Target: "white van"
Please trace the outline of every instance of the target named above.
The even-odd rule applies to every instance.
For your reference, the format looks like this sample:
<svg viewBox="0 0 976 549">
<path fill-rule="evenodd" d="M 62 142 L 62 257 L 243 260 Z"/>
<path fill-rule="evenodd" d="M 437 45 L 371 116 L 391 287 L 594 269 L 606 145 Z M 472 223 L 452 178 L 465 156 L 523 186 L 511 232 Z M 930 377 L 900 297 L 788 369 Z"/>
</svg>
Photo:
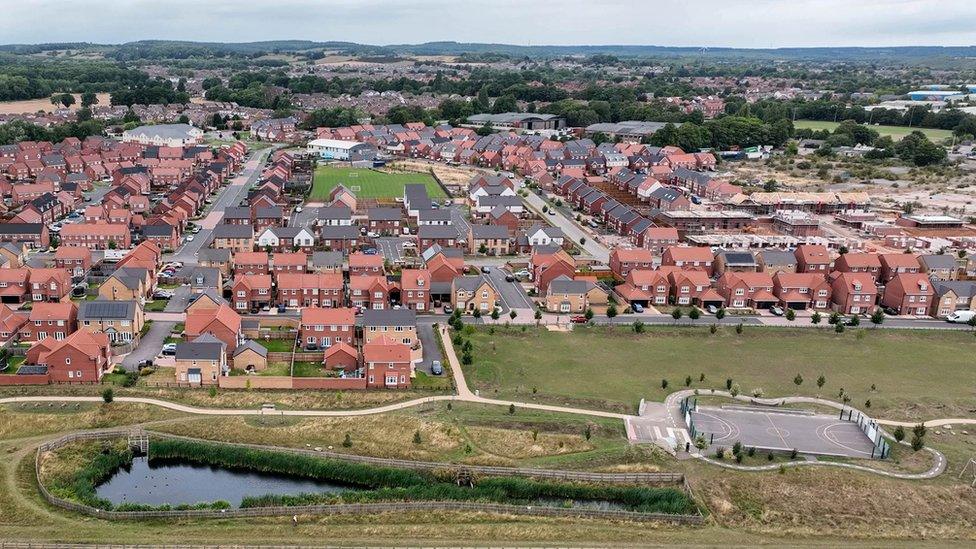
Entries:
<svg viewBox="0 0 976 549">
<path fill-rule="evenodd" d="M 976 317 L 976 311 L 966 310 L 960 310 L 962 311 L 957 311 L 950 314 L 946 317 L 946 320 L 951 323 L 966 323 L 970 321 L 973 317 Z"/>
</svg>

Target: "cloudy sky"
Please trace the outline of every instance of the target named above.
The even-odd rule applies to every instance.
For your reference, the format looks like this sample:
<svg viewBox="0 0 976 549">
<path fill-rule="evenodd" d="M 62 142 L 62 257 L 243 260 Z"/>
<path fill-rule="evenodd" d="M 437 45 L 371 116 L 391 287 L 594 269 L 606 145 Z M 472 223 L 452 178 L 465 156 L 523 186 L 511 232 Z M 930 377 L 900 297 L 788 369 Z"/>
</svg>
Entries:
<svg viewBox="0 0 976 549">
<path fill-rule="evenodd" d="M 171 39 L 205 41 L 245 41 L 279 39 L 340 40 L 371 44 L 416 43 L 445 40 L 521 44 L 637 44 L 679 46 L 783 47 L 802 46 L 976 45 L 976 0 L 753 0 L 749 1 L 709 0 L 185 0 L 0 0 L 0 43 L 26 43 L 76 41 L 115 43 L 144 39 Z"/>
</svg>

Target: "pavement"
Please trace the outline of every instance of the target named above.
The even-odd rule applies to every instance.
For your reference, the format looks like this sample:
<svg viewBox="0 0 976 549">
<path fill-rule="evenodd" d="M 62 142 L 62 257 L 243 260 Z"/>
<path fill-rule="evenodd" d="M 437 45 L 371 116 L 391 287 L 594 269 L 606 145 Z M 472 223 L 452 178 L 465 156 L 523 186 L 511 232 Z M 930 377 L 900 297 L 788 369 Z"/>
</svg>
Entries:
<svg viewBox="0 0 976 549">
<path fill-rule="evenodd" d="M 794 449 L 803 454 L 825 455 L 860 458 L 872 458 L 876 452 L 874 444 L 855 422 L 839 419 L 834 415 L 792 413 L 788 410 L 779 411 L 759 408 L 703 407 L 689 413 L 697 431 L 706 438 L 712 448 L 723 447 L 730 448 L 738 441 L 745 447 L 754 447 L 758 449 L 788 452 Z"/>
<path fill-rule="evenodd" d="M 140 342 L 133 351 L 127 354 L 122 360 L 121 365 L 127 371 L 138 371 L 138 364 L 146 360 L 154 360 L 161 350 L 165 339 L 168 337 L 176 323 L 171 321 L 154 321 L 148 332 L 141 338 Z"/>
</svg>

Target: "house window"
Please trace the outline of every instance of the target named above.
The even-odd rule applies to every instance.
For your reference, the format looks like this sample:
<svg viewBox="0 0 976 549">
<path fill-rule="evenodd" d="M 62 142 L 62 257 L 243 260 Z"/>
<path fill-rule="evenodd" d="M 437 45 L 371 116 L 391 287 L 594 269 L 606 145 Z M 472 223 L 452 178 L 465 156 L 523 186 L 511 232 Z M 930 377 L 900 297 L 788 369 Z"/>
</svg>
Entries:
<svg viewBox="0 0 976 549">
<path fill-rule="evenodd" d="M 740 296 L 744 295 L 744 290 L 740 288 L 735 290 L 735 294 L 736 296 Z"/>
<path fill-rule="evenodd" d="M 71 359 L 72 358 L 69 357 L 65 358 L 65 363 L 66 365 L 70 365 L 71 363 Z"/>
</svg>

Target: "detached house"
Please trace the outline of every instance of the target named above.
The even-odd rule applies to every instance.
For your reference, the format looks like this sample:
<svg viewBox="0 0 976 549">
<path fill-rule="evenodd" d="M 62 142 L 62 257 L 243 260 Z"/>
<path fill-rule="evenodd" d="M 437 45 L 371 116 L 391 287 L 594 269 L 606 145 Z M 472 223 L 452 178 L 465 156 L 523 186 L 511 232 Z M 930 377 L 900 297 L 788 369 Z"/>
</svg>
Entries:
<svg viewBox="0 0 976 549">
<path fill-rule="evenodd" d="M 408 346 L 386 337 L 380 337 L 363 345 L 363 362 L 369 388 L 409 388 L 411 384 L 412 369 L 411 352 Z"/>
<path fill-rule="evenodd" d="M 804 310 L 810 308 L 823 310 L 828 308 L 831 302 L 832 289 L 825 276 L 820 273 L 790 273 L 778 272 L 773 277 L 774 289 L 773 293 L 779 300 L 781 306 L 795 310 Z"/>
<path fill-rule="evenodd" d="M 551 312 L 566 313 L 583 313 L 593 305 L 605 305 L 608 301 L 608 295 L 606 291 L 589 280 L 574 280 L 564 276 L 560 276 L 550 282 L 546 299 L 546 309 Z"/>
<path fill-rule="evenodd" d="M 716 290 L 725 300 L 729 307 L 736 308 L 766 309 L 776 304 L 779 300 L 773 293 L 774 284 L 772 279 L 768 274 L 759 272 L 739 273 L 728 271 L 716 281 Z"/>
<path fill-rule="evenodd" d="M 713 271 L 714 256 L 710 248 L 703 247 L 672 246 L 665 249 L 662 256 L 661 263 L 662 267 L 667 266 L 671 266 L 676 267 L 682 270 L 697 270 L 705 272 L 711 275 Z"/>
<path fill-rule="evenodd" d="M 456 310 L 472 313 L 476 310 L 483 314 L 488 314 L 496 308 L 497 292 L 488 279 L 481 275 L 456 277 L 452 283 L 452 304 Z"/>
<path fill-rule="evenodd" d="M 216 308 L 195 309 L 187 312 L 185 324 L 185 335 L 187 339 L 192 340 L 204 334 L 211 334 L 225 344 L 227 353 L 232 353 L 245 341 L 241 327 L 241 317 L 227 305 L 222 303 Z"/>
<path fill-rule="evenodd" d="M 56 268 L 28 268 L 31 300 L 35 302 L 44 301 L 52 302 L 60 301 L 68 295 L 71 290 L 71 284 L 70 277 L 65 270 Z"/>
<path fill-rule="evenodd" d="M 875 276 L 868 272 L 835 272 L 828 276 L 832 289 L 831 298 L 833 310 L 842 314 L 865 314 L 870 313 L 874 310 L 878 294 Z"/>
<path fill-rule="evenodd" d="M 217 385 L 218 377 L 229 373 L 229 367 L 227 361 L 226 343 L 209 334 L 203 334 L 188 342 L 177 344 L 174 360 L 176 378 L 179 382 L 204 385 Z"/>
<path fill-rule="evenodd" d="M 632 269 L 627 273 L 623 283 L 613 289 L 622 302 L 630 306 L 639 305 L 643 307 L 653 305 L 663 305 L 667 304 L 670 291 L 670 282 L 667 275 L 662 271 L 658 271 L 647 269 Z"/>
<path fill-rule="evenodd" d="M 921 265 L 914 255 L 905 253 L 896 253 L 892 254 L 882 254 L 878 256 L 881 264 L 881 283 L 886 284 L 901 274 L 917 274 L 921 272 Z"/>
<path fill-rule="evenodd" d="M 402 306 L 420 313 L 431 311 L 431 287 L 432 281 L 430 272 L 425 269 L 405 269 L 401 272 L 400 289 L 400 301 Z"/>
<path fill-rule="evenodd" d="M 106 335 L 83 330 L 79 330 L 60 341 L 50 338 L 38 342 L 27 351 L 26 363 L 40 365 L 52 382 L 65 383 L 79 382 L 84 383 L 98 383 L 107 369 L 111 367 L 111 349 Z"/>
<path fill-rule="evenodd" d="M 797 260 L 797 272 L 819 272 L 825 274 L 830 272 L 831 261 L 829 252 L 825 246 L 819 245 L 799 245 L 794 252 Z"/>
<path fill-rule="evenodd" d="M 882 302 L 884 307 L 894 309 L 899 315 L 906 315 L 927 316 L 932 305 L 935 291 L 930 280 L 923 273 L 899 273 L 886 284 Z"/>
<path fill-rule="evenodd" d="M 144 323 L 144 316 L 142 307 L 135 301 L 117 301 L 95 300 L 80 302 L 78 316 L 79 328 L 97 334 L 105 334 L 112 343 L 123 343 L 137 340 Z"/>
</svg>

